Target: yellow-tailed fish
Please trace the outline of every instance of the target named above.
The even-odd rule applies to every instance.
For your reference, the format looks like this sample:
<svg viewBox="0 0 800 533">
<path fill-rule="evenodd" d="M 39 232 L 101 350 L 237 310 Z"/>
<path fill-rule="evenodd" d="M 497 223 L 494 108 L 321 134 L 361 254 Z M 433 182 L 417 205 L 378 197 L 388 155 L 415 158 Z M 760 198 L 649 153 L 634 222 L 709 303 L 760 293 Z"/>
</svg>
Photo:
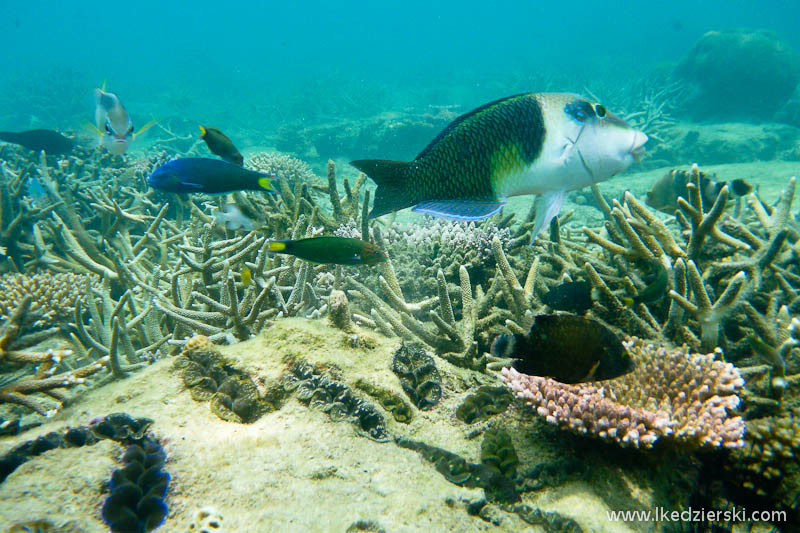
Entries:
<svg viewBox="0 0 800 533">
<path fill-rule="evenodd" d="M 237 165 L 242 166 L 244 160 L 242 155 L 234 145 L 230 138 L 225 135 L 222 131 L 215 127 L 205 126 L 199 126 L 201 133 L 201 137 L 206 143 L 210 151 L 224 160 Z"/>
<path fill-rule="evenodd" d="M 193 193 L 222 194 L 244 190 L 249 190 L 267 192 L 275 194 L 272 182 L 280 178 L 276 175 L 254 171 L 221 160 L 208 158 L 179 158 L 161 165 L 154 170 L 147 179 L 148 185 L 154 188 L 173 193 Z"/>
</svg>

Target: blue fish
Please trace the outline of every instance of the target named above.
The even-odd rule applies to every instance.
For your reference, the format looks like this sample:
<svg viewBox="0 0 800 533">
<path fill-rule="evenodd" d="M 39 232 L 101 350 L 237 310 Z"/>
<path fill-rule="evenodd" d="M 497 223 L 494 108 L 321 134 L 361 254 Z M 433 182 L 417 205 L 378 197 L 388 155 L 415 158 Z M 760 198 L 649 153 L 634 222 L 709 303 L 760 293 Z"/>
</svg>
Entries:
<svg viewBox="0 0 800 533">
<path fill-rule="evenodd" d="M 27 183 L 25 196 L 29 199 L 32 205 L 37 208 L 43 207 L 47 200 L 47 193 L 43 186 L 37 178 L 32 176 L 29 179 Z"/>
<path fill-rule="evenodd" d="M 223 194 L 245 190 L 261 191 L 273 193 L 277 192 L 273 186 L 272 182 L 281 178 L 273 174 L 254 171 L 221 160 L 206 158 L 180 158 L 168 162 L 156 168 L 147 179 L 148 185 L 154 188 L 173 193 L 192 193 Z"/>
</svg>

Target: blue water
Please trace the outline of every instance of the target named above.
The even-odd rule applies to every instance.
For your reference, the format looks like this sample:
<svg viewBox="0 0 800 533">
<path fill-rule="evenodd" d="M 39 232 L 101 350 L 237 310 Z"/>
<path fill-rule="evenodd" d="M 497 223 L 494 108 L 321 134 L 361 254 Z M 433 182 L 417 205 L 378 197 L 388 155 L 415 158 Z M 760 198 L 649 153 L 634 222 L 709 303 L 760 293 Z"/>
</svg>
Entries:
<svg viewBox="0 0 800 533">
<path fill-rule="evenodd" d="M 326 2 L 173 2 L 69 2 L 2 0 L 0 14 L 0 129 L 39 127 L 79 130 L 83 120 L 92 120 L 92 89 L 107 80 L 108 89 L 119 94 L 137 123 L 170 117 L 212 123 L 231 131 L 244 128 L 251 137 L 272 135 L 282 124 L 303 121 L 307 123 L 434 105 L 457 105 L 464 109 L 514 92 L 542 90 L 543 79 L 559 88 L 578 91 L 604 77 L 616 81 L 631 79 L 676 62 L 702 34 L 710 30 L 742 27 L 771 29 L 800 50 L 796 21 L 800 19 L 800 3 L 789 1 L 751 2 L 744 1 L 568 2 L 409 1 L 404 3 Z M 263 144 L 260 139 L 248 138 L 242 144 Z"/>
</svg>

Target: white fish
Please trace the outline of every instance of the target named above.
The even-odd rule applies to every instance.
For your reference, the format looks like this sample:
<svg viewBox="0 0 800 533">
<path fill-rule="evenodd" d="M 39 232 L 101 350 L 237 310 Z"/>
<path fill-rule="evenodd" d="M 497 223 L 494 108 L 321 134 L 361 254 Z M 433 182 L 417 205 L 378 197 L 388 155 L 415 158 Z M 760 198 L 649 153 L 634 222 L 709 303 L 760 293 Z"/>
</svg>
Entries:
<svg viewBox="0 0 800 533">
<path fill-rule="evenodd" d="M 222 211 L 217 210 L 213 213 L 217 223 L 224 225 L 230 230 L 241 228 L 250 231 L 254 229 L 255 225 L 254 221 L 249 218 L 234 204 L 226 204 Z"/>
<path fill-rule="evenodd" d="M 155 124 L 153 120 L 134 133 L 134 125 L 127 111 L 116 94 L 104 91 L 104 87 L 101 89 L 95 89 L 95 127 L 100 136 L 99 144 L 109 150 L 112 154 L 119 155 L 124 154 L 135 137 Z"/>
</svg>

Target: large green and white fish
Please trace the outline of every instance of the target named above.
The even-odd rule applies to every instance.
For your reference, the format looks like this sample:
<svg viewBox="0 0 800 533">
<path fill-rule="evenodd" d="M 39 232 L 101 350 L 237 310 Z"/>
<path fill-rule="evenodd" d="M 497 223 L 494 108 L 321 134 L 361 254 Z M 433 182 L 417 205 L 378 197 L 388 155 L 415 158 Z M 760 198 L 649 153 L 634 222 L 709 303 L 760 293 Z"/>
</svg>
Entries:
<svg viewBox="0 0 800 533">
<path fill-rule="evenodd" d="M 359 160 L 350 163 L 378 184 L 371 218 L 412 206 L 415 211 L 456 220 L 480 220 L 497 213 L 510 196 L 536 194 L 536 221 L 531 240 L 558 214 L 567 192 L 603 181 L 625 170 L 643 155 L 647 136 L 634 128 L 599 104 L 576 94 L 562 93 L 527 93 L 501 99 L 484 105 L 454 120 L 412 161 Z"/>
</svg>

